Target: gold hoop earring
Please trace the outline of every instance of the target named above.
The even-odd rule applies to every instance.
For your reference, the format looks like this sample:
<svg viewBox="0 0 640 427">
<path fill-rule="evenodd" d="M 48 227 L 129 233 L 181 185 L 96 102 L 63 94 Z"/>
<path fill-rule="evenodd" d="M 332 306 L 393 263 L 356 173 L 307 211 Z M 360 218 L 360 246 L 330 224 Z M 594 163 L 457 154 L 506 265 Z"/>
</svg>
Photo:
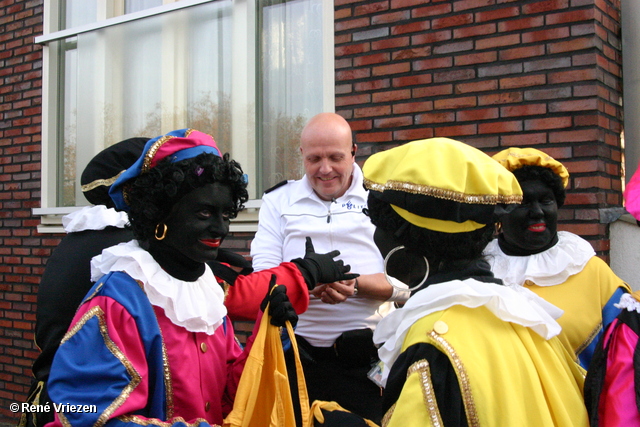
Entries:
<svg viewBox="0 0 640 427">
<path fill-rule="evenodd" d="M 394 253 L 405 248 L 403 245 L 401 245 L 394 248 L 388 253 L 384 259 L 384 266 L 383 271 L 387 280 L 391 286 L 401 291 L 412 291 L 419 288 L 427 281 L 429 274 L 429 262 L 427 258 L 423 256 L 426 266 L 426 270 L 425 275 L 422 281 L 417 285 L 408 289 L 399 287 L 393 284 L 393 282 L 387 272 L 387 265 L 390 258 Z"/>
<path fill-rule="evenodd" d="M 164 239 L 166 236 L 168 228 L 164 223 L 162 223 L 156 225 L 154 236 L 156 240 L 160 241 Z M 163 229 L 162 233 L 159 237 L 159 228 L 162 224 Z"/>
<path fill-rule="evenodd" d="M 499 222 L 495 223 L 495 234 L 498 235 L 502 233 L 503 229 L 503 227 L 502 222 Z"/>
</svg>

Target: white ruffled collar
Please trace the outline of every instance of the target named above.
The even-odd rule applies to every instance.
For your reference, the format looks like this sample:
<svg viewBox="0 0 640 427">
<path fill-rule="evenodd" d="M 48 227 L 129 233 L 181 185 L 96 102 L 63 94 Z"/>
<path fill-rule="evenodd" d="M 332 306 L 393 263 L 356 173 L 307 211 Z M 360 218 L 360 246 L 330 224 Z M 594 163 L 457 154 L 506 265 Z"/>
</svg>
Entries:
<svg viewBox="0 0 640 427">
<path fill-rule="evenodd" d="M 91 269 L 92 281 L 96 281 L 102 276 L 112 271 L 122 271 L 141 283 L 152 305 L 162 308 L 171 322 L 192 332 L 203 332 L 211 336 L 222 323 L 228 311 L 224 305 L 224 294 L 209 266 L 205 264 L 205 273 L 193 282 L 188 282 L 177 279 L 168 274 L 154 259 L 148 252 L 140 247 L 137 241 L 134 240 L 104 249 L 102 253 L 91 260 Z"/>
<path fill-rule="evenodd" d="M 128 221 L 128 217 L 126 213 L 101 205 L 86 206 L 67 215 L 62 218 L 63 227 L 67 233 L 84 231 L 89 230 L 102 230 L 108 226 L 112 226 L 120 228 L 124 228 Z"/>
<path fill-rule="evenodd" d="M 582 271 L 587 263 L 596 254 L 589 242 L 570 232 L 560 231 L 558 235 L 558 243 L 544 252 L 527 256 L 511 256 L 504 254 L 500 248 L 497 240 L 491 241 L 484 251 L 485 257 L 490 264 L 495 277 L 502 279 L 506 286 L 522 286 L 528 279 L 539 286 L 552 286 L 564 283 L 569 277 Z"/>
<path fill-rule="evenodd" d="M 555 320 L 562 315 L 563 311 L 525 288 L 520 287 L 509 288 L 498 284 L 482 282 L 472 279 L 464 279 L 431 285 L 412 296 L 402 308 L 394 311 L 379 322 L 374 333 L 373 339 L 376 344 L 382 344 L 378 351 L 379 356 L 384 365 L 381 382 L 385 385 L 391 367 L 399 355 L 405 338 L 411 326 L 426 315 L 458 305 L 474 308 L 484 306 L 502 320 L 530 328 L 545 339 L 549 339 L 560 333 L 561 327 Z"/>
</svg>

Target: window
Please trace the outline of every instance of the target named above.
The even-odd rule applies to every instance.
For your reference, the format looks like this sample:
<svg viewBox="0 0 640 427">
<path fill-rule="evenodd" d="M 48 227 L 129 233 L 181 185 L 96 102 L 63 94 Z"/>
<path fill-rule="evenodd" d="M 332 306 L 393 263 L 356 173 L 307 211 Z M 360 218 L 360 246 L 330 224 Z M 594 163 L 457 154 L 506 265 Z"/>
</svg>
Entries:
<svg viewBox="0 0 640 427">
<path fill-rule="evenodd" d="M 35 40 L 44 45 L 43 124 L 43 185 L 41 214 L 65 212 L 61 208 L 87 205 L 80 189 L 79 178 L 86 163 L 104 147 L 133 136 L 155 137 L 174 129 L 191 127 L 211 134 L 222 150 L 240 162 L 249 177 L 250 198 L 258 199 L 264 189 L 286 178 L 298 178 L 302 175 L 297 147 L 299 134 L 305 122 L 315 113 L 333 110 L 334 94 L 333 69 L 333 2 L 325 0 L 217 0 L 47 0 L 45 4 L 45 34 Z"/>
</svg>

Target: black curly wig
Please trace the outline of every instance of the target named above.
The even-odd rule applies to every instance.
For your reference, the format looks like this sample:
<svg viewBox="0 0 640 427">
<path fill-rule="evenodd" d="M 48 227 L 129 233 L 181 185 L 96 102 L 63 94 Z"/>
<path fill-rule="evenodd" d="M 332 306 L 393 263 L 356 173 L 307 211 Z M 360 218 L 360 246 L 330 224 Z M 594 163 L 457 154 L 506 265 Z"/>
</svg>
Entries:
<svg viewBox="0 0 640 427">
<path fill-rule="evenodd" d="M 170 214 L 174 205 L 185 195 L 195 189 L 211 183 L 219 183 L 230 186 L 235 207 L 231 213 L 231 218 L 235 218 L 244 207 L 244 203 L 248 200 L 247 186 L 240 165 L 229 158 L 229 154 L 225 154 L 222 158 L 210 153 L 204 153 L 192 158 L 173 163 L 168 158 L 162 161 L 148 172 L 141 175 L 125 185 L 124 194 L 130 207 L 129 214 L 129 226 L 137 240 L 147 241 L 152 238 L 157 224 L 163 222 Z"/>
<path fill-rule="evenodd" d="M 454 233 L 447 233 L 430 230 L 411 224 L 395 212 L 390 204 L 377 198 L 374 193 L 369 192 L 367 213 L 375 226 L 394 234 L 395 238 L 410 251 L 426 257 L 431 261 L 440 262 L 477 259 L 481 257 L 484 249 L 492 238 L 494 228 L 492 224 L 470 232 Z"/>
<path fill-rule="evenodd" d="M 563 182 L 561 177 L 553 172 L 551 169 L 545 167 L 534 165 L 526 165 L 522 167 L 514 170 L 512 172 L 516 177 L 519 183 L 530 181 L 535 181 L 537 180 L 548 186 L 552 191 L 556 200 L 557 206 L 560 207 L 564 204 L 566 194 Z"/>
</svg>

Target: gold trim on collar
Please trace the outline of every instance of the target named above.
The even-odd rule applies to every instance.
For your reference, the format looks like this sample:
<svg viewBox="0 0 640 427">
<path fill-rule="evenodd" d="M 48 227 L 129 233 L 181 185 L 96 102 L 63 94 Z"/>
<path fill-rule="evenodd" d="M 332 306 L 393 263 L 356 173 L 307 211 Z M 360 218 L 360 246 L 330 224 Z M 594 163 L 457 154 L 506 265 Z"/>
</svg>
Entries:
<svg viewBox="0 0 640 427">
<path fill-rule="evenodd" d="M 111 186 L 126 170 L 122 170 L 116 175 L 110 178 L 106 179 L 101 179 L 95 180 L 87 184 L 81 186 L 82 192 L 87 192 L 92 190 L 100 186 Z"/>
<path fill-rule="evenodd" d="M 100 415 L 95 422 L 94 427 L 100 427 L 105 425 L 110 419 L 113 414 L 129 397 L 132 392 L 141 383 L 141 377 L 127 357 L 111 339 L 109 335 L 104 312 L 100 306 L 94 306 L 86 312 L 74 326 L 65 335 L 62 340 L 60 345 L 62 345 L 70 339 L 85 326 L 88 321 L 95 317 L 98 321 L 99 325 L 99 330 L 107 348 L 124 366 L 131 378 L 129 384 L 125 386 L 120 394 Z M 61 414 L 61 421 L 64 415 Z M 68 422 L 65 417 L 64 421 Z"/>
<path fill-rule="evenodd" d="M 364 186 L 368 189 L 380 192 L 387 190 L 392 190 L 401 191 L 412 194 L 424 195 L 460 203 L 494 205 L 499 203 L 514 204 L 518 204 L 522 202 L 522 195 L 515 194 L 511 195 L 506 195 L 490 194 L 480 195 L 466 194 L 461 192 L 434 187 L 430 186 L 397 181 L 388 181 L 384 184 L 380 184 L 364 177 Z"/>
</svg>

